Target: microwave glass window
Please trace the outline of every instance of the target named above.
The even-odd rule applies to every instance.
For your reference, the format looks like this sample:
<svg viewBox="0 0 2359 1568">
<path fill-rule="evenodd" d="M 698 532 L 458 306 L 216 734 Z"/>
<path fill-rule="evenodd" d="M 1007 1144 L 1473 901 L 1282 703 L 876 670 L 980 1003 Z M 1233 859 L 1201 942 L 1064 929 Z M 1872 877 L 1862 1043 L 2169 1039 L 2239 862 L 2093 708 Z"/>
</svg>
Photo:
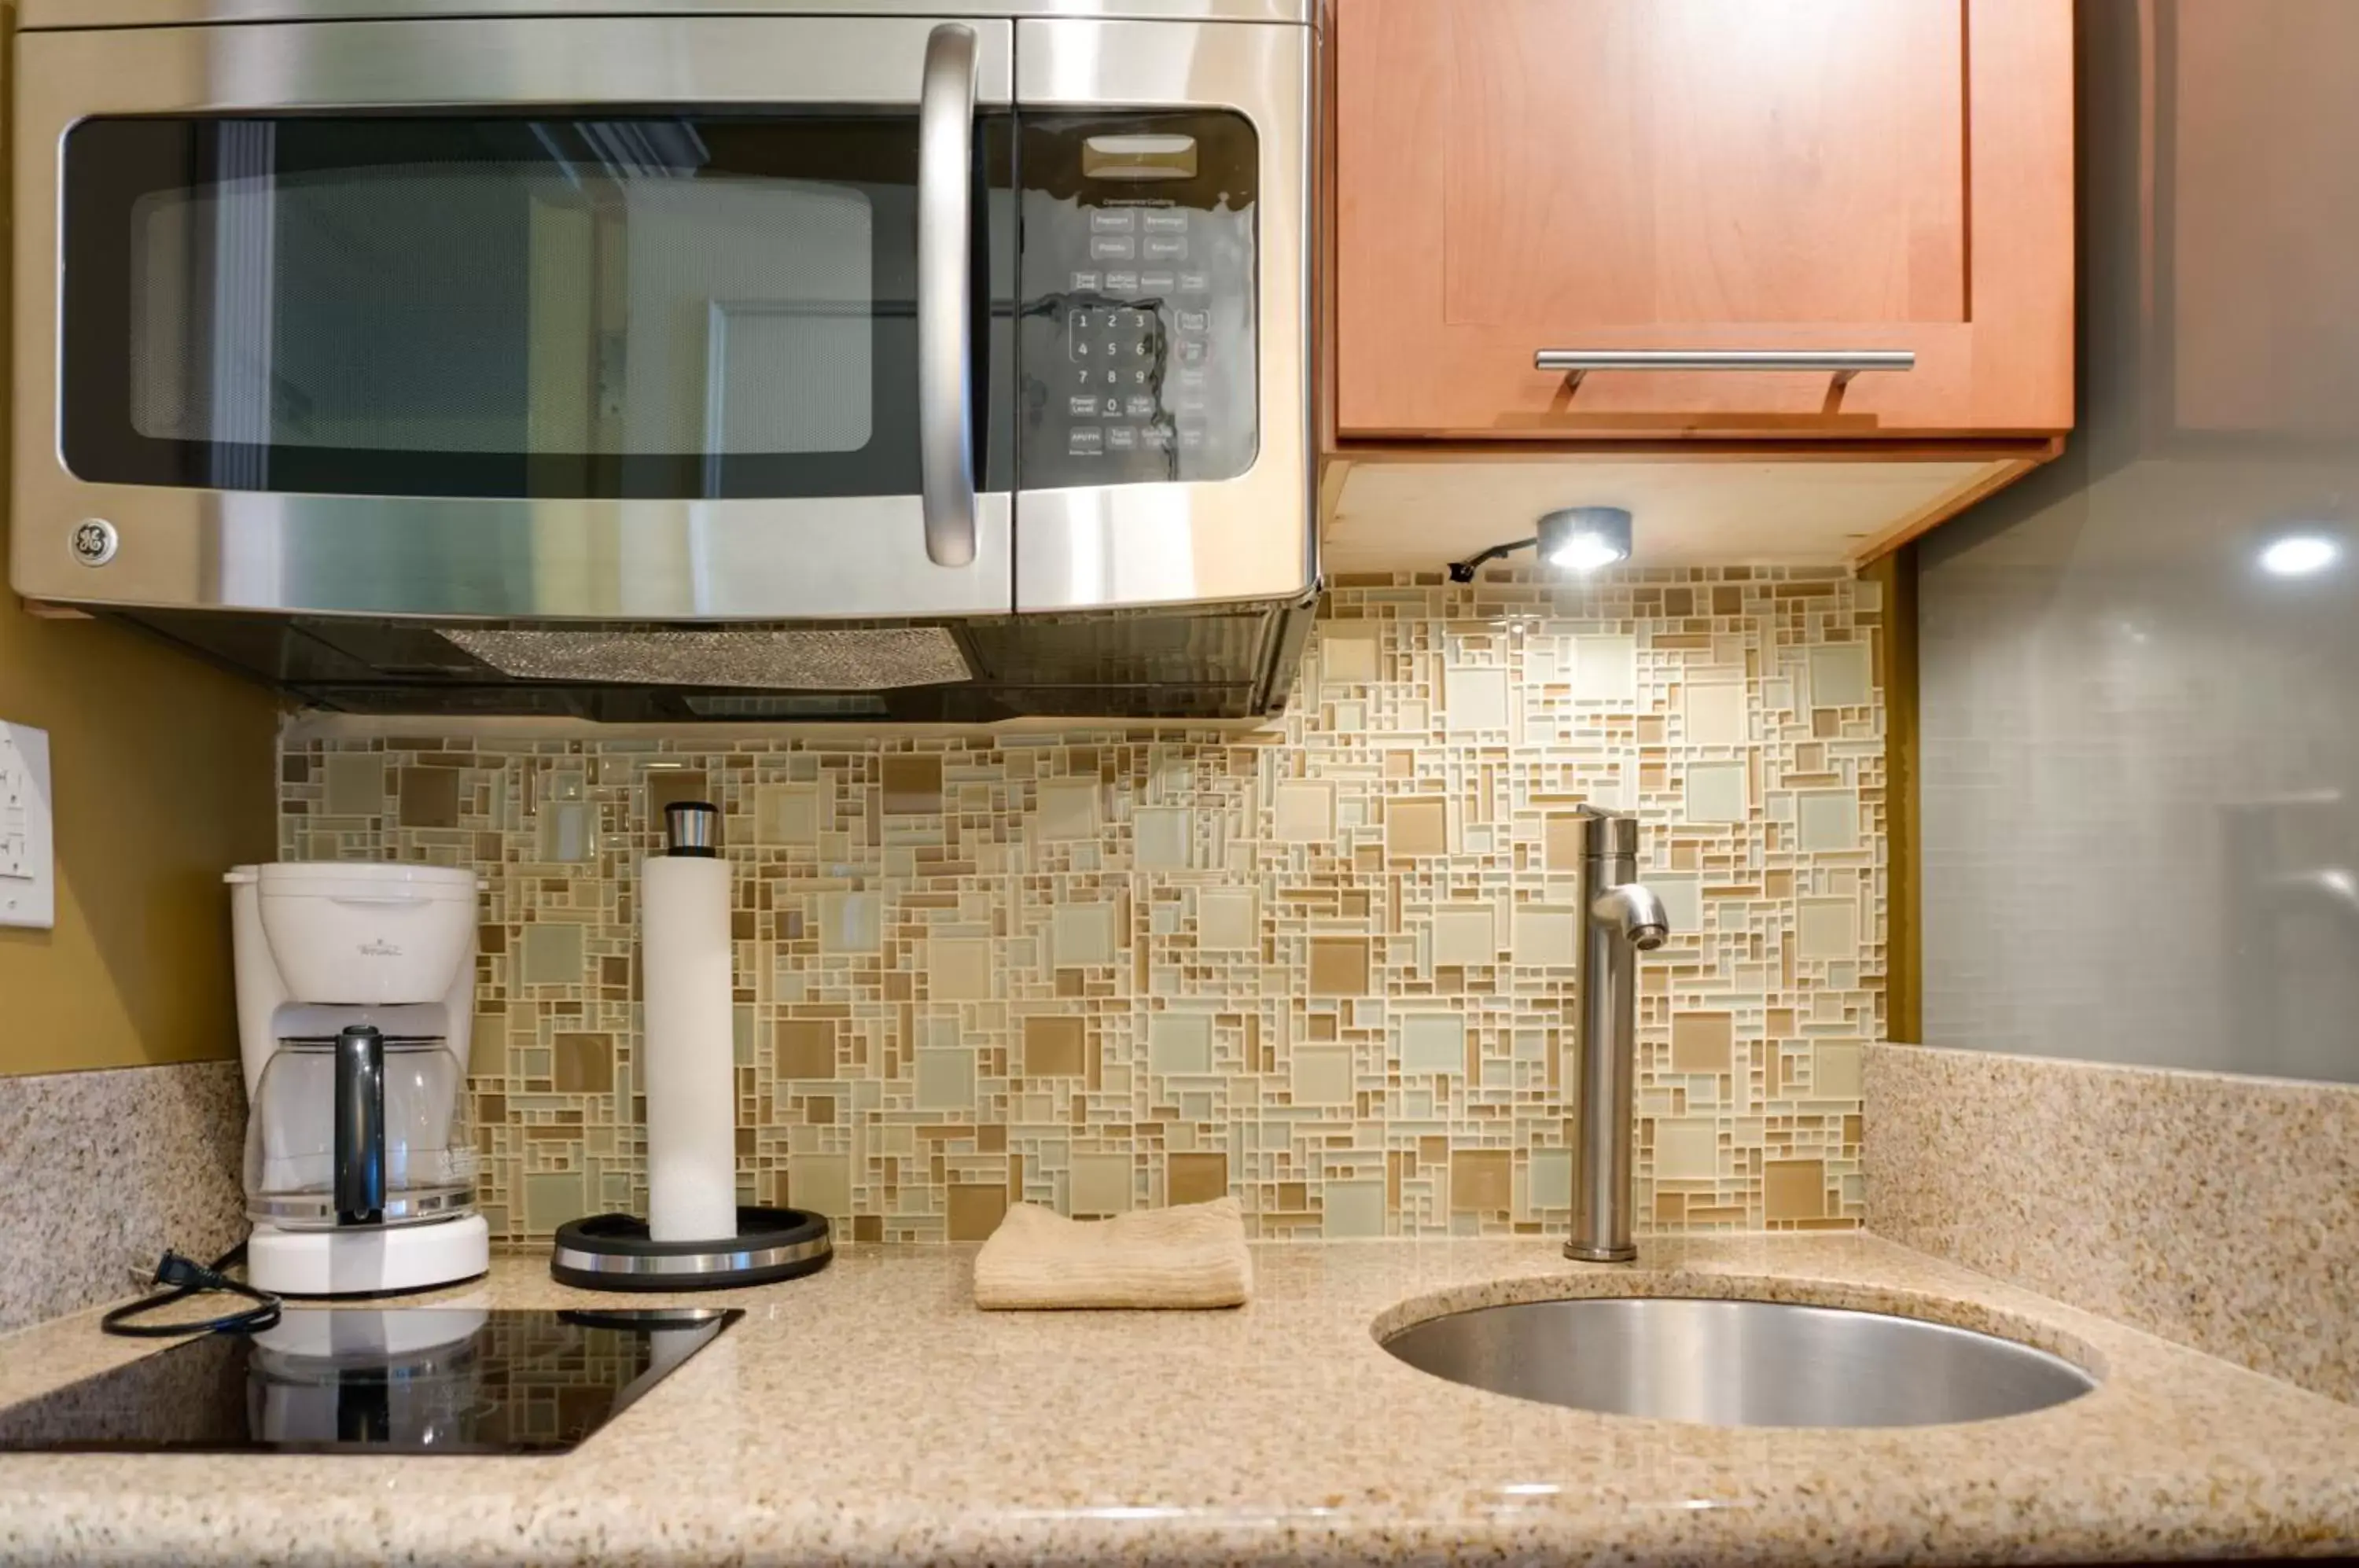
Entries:
<svg viewBox="0 0 2359 1568">
<path fill-rule="evenodd" d="M 466 496 L 676 498 L 908 494 L 916 491 L 915 135 L 909 116 L 128 119 L 87 121 L 67 139 L 65 456 L 83 479 L 241 489 Z M 984 169 L 1008 161 L 1005 122 L 978 138 L 978 278 L 1013 267 L 1009 195 Z"/>
<path fill-rule="evenodd" d="M 1256 223 L 1258 145 L 1251 122 L 1232 112 L 1160 112 L 1025 116 L 1022 130 L 1024 326 L 1020 340 L 1020 480 L 1026 489 L 1228 480 L 1249 470 L 1258 451 L 1257 268 Z"/>
</svg>

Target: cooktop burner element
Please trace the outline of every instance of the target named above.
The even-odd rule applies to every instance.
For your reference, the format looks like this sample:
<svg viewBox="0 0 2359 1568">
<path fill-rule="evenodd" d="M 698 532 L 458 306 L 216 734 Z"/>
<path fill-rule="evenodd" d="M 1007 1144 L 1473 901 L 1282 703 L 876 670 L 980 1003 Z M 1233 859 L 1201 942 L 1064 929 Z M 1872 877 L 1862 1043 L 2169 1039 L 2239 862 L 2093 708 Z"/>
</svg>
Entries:
<svg viewBox="0 0 2359 1568">
<path fill-rule="evenodd" d="M 251 1336 L 218 1334 L 188 1341 L 0 1411 L 0 1451 L 341 1453 L 398 1454 L 560 1454 L 576 1446 L 744 1315 L 739 1310 L 499 1311 L 447 1307 L 375 1309 L 288 1307 L 277 1326 Z"/>
</svg>

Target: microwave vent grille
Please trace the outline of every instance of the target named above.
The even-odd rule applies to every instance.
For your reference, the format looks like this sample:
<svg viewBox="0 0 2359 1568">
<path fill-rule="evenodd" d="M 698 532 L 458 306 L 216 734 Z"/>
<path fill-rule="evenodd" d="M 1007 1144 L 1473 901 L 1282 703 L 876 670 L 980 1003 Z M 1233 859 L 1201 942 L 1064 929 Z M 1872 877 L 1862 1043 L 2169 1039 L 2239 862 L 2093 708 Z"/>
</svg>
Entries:
<svg viewBox="0 0 2359 1568">
<path fill-rule="evenodd" d="M 508 677 L 525 680 L 758 691 L 873 691 L 964 681 L 973 673 L 953 634 L 942 626 L 886 627 L 614 631 L 514 628 L 449 628 L 441 634 L 458 648 Z"/>
</svg>

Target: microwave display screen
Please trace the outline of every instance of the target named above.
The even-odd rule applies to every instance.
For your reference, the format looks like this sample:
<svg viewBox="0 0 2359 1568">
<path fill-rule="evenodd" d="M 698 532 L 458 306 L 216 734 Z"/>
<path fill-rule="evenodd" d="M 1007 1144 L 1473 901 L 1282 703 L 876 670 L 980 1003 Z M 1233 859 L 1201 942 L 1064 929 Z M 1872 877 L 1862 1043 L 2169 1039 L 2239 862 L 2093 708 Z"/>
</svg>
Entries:
<svg viewBox="0 0 2359 1568">
<path fill-rule="evenodd" d="M 66 138 L 65 458 L 84 480 L 216 488 L 405 495 L 695 498 L 912 494 L 916 489 L 916 142 L 909 115 L 834 113 L 796 115 L 655 114 L 93 119 Z M 977 140 L 977 278 L 1013 271 L 1010 121 L 986 115 Z M 1011 301 L 976 338 L 978 362 L 1009 364 Z M 994 420 L 987 407 L 976 419 L 987 469 Z"/>
</svg>

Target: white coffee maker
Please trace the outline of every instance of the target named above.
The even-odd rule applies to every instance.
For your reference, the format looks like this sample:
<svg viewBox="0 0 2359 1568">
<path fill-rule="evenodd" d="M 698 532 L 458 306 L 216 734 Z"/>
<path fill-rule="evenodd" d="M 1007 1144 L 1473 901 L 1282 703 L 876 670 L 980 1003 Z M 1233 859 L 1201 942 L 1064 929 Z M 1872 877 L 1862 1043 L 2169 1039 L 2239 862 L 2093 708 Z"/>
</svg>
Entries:
<svg viewBox="0 0 2359 1568">
<path fill-rule="evenodd" d="M 229 871 L 242 1061 L 249 1103 L 245 1184 L 249 1220 L 248 1277 L 256 1287 L 280 1295 L 338 1296 L 419 1290 L 474 1277 L 489 1268 L 488 1225 L 474 1210 L 477 1156 L 469 1135 L 464 1085 L 472 1036 L 478 881 L 471 871 L 415 865 L 324 861 L 241 866 Z"/>
</svg>

